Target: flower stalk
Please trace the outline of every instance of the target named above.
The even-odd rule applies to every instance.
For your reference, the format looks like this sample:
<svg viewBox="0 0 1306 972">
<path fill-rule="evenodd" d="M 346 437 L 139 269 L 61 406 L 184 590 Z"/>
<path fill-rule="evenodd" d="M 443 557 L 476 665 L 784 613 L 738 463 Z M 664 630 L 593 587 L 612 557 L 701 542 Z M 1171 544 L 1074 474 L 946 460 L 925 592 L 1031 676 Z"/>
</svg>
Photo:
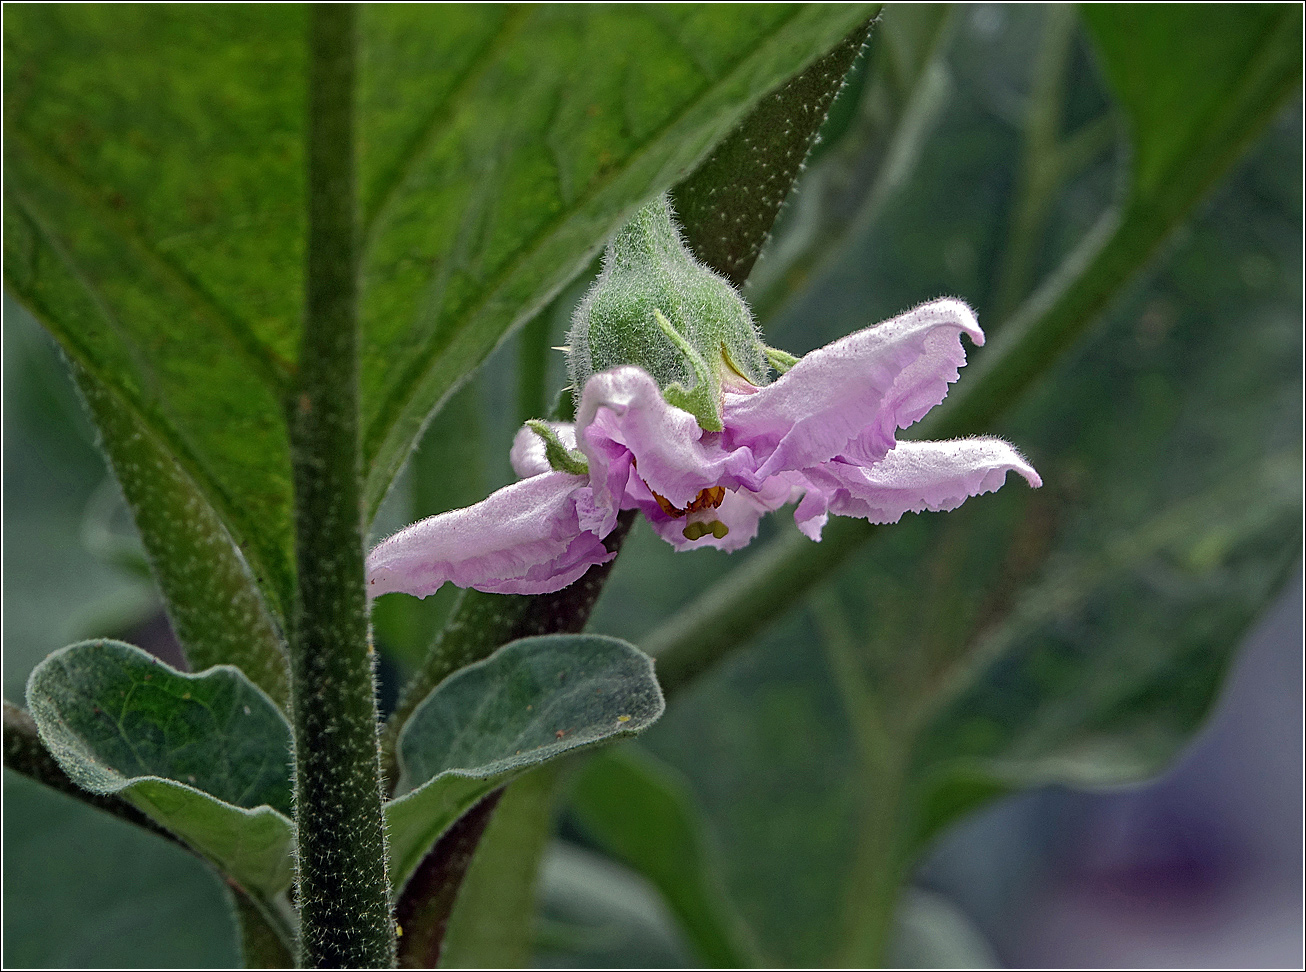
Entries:
<svg viewBox="0 0 1306 972">
<path fill-rule="evenodd" d="M 356 35 L 356 12 L 353 5 L 315 5 L 309 16 L 308 241 L 305 318 L 297 388 L 290 417 L 295 507 L 297 587 L 291 649 L 298 866 L 297 883 L 301 925 L 300 962 L 311 967 L 391 967 L 397 951 L 390 904 L 381 790 L 372 650 L 368 640 L 368 604 L 364 588 L 363 521 L 361 489 L 357 291 L 358 244 L 353 137 Z"/>
</svg>

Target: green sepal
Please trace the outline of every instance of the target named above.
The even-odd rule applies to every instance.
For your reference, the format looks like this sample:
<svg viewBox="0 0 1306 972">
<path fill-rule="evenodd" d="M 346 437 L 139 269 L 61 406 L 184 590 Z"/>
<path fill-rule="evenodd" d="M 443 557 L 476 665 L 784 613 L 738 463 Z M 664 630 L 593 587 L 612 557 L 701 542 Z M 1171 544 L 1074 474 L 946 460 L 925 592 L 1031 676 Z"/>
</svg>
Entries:
<svg viewBox="0 0 1306 972">
<path fill-rule="evenodd" d="M 554 429 L 543 420 L 531 419 L 525 423 L 544 443 L 546 460 L 554 471 L 561 471 L 576 475 L 588 475 L 589 471 L 588 463 L 583 453 L 578 450 L 568 448 L 562 443 Z"/>
<path fill-rule="evenodd" d="M 719 379 L 709 368 L 702 356 L 685 339 L 675 328 L 659 308 L 654 308 L 654 318 L 660 329 L 685 356 L 693 371 L 694 382 L 688 389 L 678 381 L 665 386 L 663 390 L 664 396 L 669 403 L 694 415 L 701 427 L 709 431 L 719 431 L 724 427 L 721 413 Z"/>
<path fill-rule="evenodd" d="M 637 212 L 607 247 L 601 275 L 577 309 L 569 337 L 569 370 L 577 396 L 591 375 L 621 365 L 637 365 L 653 376 L 671 403 L 693 413 L 704 429 L 721 430 L 721 380 L 727 371 L 756 386 L 768 384 L 770 368 L 765 347 L 743 298 L 727 280 L 698 262 L 683 240 L 666 196 L 662 194 Z"/>
<path fill-rule="evenodd" d="M 772 368 L 781 374 L 788 372 L 801 358 L 779 349 L 767 346 L 765 350 L 766 357 Z"/>
</svg>

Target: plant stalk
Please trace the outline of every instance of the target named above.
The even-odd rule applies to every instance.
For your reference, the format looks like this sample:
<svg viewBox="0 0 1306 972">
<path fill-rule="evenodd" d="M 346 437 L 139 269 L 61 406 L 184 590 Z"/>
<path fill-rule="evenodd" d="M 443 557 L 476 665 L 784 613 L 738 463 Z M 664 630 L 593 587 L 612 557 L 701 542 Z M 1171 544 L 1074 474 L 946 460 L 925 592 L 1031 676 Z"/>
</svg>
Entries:
<svg viewBox="0 0 1306 972">
<path fill-rule="evenodd" d="M 305 320 L 296 394 L 290 419 L 295 506 L 297 588 L 291 645 L 299 904 L 301 924 L 300 962 L 310 967 L 390 967 L 395 963 L 396 945 L 389 896 L 372 653 L 368 637 L 359 429 L 358 240 L 354 150 L 356 11 L 353 5 L 313 5 L 309 17 L 308 234 Z"/>
</svg>

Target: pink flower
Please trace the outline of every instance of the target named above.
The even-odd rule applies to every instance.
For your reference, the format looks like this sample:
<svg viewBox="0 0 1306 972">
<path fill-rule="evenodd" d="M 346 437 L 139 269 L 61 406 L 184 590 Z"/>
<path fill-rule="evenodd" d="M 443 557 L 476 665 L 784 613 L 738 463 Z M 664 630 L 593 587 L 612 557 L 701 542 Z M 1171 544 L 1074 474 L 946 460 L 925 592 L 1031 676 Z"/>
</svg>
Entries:
<svg viewBox="0 0 1306 972">
<path fill-rule="evenodd" d="M 795 501 L 798 529 L 817 542 L 830 513 L 858 517 L 877 523 L 894 523 L 906 512 L 953 510 L 968 497 L 997 490 L 1013 469 L 1035 488 L 1042 484 L 1037 473 L 1008 442 L 988 437 L 928 442 L 898 442 L 895 436 L 940 403 L 965 360 L 961 334 L 979 346 L 985 338 L 969 308 L 960 301 L 943 298 L 838 340 L 803 357 L 773 383 L 759 388 L 740 378 L 722 384 L 722 431 L 705 431 L 693 415 L 668 403 L 655 380 L 642 368 L 628 364 L 592 375 L 585 383 L 574 424 L 551 423 L 573 472 L 552 469 L 543 437 L 527 426 L 518 433 L 510 456 L 520 479 L 474 506 L 423 520 L 386 539 L 367 559 L 371 595 L 400 591 L 423 597 L 448 582 L 489 592 L 531 594 L 554 592 L 578 579 L 589 567 L 614 557 L 601 542 L 614 527 L 619 510 L 640 509 L 658 534 L 680 551 L 706 545 L 734 551 L 754 539 L 761 516 Z"/>
</svg>

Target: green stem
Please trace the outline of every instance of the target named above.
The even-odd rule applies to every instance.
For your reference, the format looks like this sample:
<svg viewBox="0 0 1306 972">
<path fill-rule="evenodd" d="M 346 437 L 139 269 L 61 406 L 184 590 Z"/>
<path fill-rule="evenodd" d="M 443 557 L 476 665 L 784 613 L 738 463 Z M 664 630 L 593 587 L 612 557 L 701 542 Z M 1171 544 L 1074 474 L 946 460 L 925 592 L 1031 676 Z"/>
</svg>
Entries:
<svg viewBox="0 0 1306 972">
<path fill-rule="evenodd" d="M 844 897 L 845 906 L 844 927 L 840 946 L 830 962 L 835 967 L 858 968 L 883 968 L 889 965 L 895 916 L 904 875 L 897 863 L 895 836 L 901 789 L 901 771 L 895 760 L 893 764 L 861 767 L 862 797 L 861 826 Z"/>
<path fill-rule="evenodd" d="M 358 266 L 354 144 L 355 6 L 322 4 L 311 7 L 309 36 L 308 233 L 305 322 L 299 362 L 299 384 L 291 424 L 298 588 L 291 646 L 301 962 L 314 967 L 390 967 L 396 960 L 381 793 L 372 651 L 368 639 L 361 490 L 357 292 Z"/>
<path fill-rule="evenodd" d="M 853 633 L 836 595 L 828 590 L 814 599 L 813 607 L 832 676 L 851 727 L 857 755 L 856 770 L 861 806 L 857 843 L 844 897 L 845 909 L 841 946 L 831 961 L 834 966 L 870 968 L 886 966 L 903 875 L 895 865 L 896 816 L 899 811 L 904 773 L 901 734 L 904 724 L 897 711 L 898 700 L 876 692 L 863 666 L 863 651 Z"/>
<path fill-rule="evenodd" d="M 277 626 L 251 573 L 218 514 L 192 479 L 145 424 L 141 422 L 123 400 L 72 359 L 69 368 L 99 431 L 98 439 L 129 506 L 154 577 L 163 596 L 169 619 L 192 671 L 200 671 L 219 664 L 235 664 L 285 712 L 288 693 L 287 665 Z M 194 555 L 177 555 L 190 550 L 203 551 Z"/>
</svg>

